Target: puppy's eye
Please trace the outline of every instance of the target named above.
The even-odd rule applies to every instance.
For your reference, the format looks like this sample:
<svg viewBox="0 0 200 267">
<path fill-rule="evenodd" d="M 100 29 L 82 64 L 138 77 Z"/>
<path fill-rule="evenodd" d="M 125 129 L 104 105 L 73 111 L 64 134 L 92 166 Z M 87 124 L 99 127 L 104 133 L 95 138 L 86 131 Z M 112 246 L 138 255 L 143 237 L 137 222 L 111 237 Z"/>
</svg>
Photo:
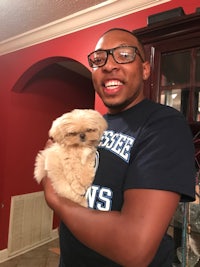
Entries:
<svg viewBox="0 0 200 267">
<path fill-rule="evenodd" d="M 77 134 L 76 132 L 71 132 L 64 135 L 67 137 L 74 136 L 78 135 Z"/>
<path fill-rule="evenodd" d="M 86 129 L 86 133 L 87 131 L 88 133 L 97 131 L 97 129 L 93 129 L 90 128 Z"/>
</svg>

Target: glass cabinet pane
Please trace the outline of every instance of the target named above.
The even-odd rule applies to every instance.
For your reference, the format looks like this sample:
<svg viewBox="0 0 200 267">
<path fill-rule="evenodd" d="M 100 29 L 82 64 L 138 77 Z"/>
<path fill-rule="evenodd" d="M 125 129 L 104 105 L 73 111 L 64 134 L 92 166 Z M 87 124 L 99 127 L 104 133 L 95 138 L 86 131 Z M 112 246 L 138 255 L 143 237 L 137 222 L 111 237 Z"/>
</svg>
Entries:
<svg viewBox="0 0 200 267">
<path fill-rule="evenodd" d="M 167 89 L 161 91 L 160 102 L 163 104 L 173 107 L 181 112 L 186 116 L 187 116 L 188 109 L 189 93 L 189 89 L 173 89 L 169 90 Z"/>
<path fill-rule="evenodd" d="M 186 51 L 182 51 L 170 53 L 165 53 L 161 55 L 161 86 L 171 86 L 185 84 L 189 84 L 190 80 L 190 51 L 188 50 Z"/>
<path fill-rule="evenodd" d="M 199 85 L 200 81 L 200 48 L 197 49 L 196 65 L 195 79 L 199 87 L 200 87 L 200 83 Z"/>
<path fill-rule="evenodd" d="M 194 121 L 200 121 L 200 87 L 198 88 L 199 87 L 195 88 L 194 99 L 193 114 L 194 112 Z"/>
<path fill-rule="evenodd" d="M 175 250 L 175 255 L 179 261 L 176 260 L 173 265 L 175 267 L 195 267 L 199 266 L 200 252 L 200 222 L 199 218 L 200 214 L 200 207 L 199 203 L 180 203 L 175 214 L 173 222 L 174 230 L 177 237 L 179 232 L 179 239 L 176 239 Z M 179 263 L 181 261 L 182 265 Z M 180 236 L 180 232 L 182 232 L 181 234 Z"/>
<path fill-rule="evenodd" d="M 197 48 L 196 53 L 196 58 L 195 63 L 196 61 L 195 67 L 196 65 L 195 72 L 195 77 L 194 88 L 195 86 L 194 95 L 194 105 L 193 109 L 194 115 L 194 120 L 199 122 L 200 120 L 200 48 Z"/>
</svg>

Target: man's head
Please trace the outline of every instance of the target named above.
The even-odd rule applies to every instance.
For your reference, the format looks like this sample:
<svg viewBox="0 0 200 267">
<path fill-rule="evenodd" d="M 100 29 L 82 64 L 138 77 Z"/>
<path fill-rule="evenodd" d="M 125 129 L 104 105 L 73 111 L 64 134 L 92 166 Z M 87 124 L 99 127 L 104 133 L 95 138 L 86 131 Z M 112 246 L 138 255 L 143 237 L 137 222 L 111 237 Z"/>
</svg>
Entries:
<svg viewBox="0 0 200 267">
<path fill-rule="evenodd" d="M 88 57 L 90 66 L 93 67 L 92 76 L 95 90 L 102 99 L 105 105 L 107 106 L 110 113 L 117 113 L 127 109 L 138 103 L 144 98 L 143 91 L 143 81 L 148 79 L 150 71 L 149 63 L 145 59 L 145 53 L 142 45 L 136 37 L 130 32 L 124 29 L 113 28 L 104 33 L 97 43 L 94 53 L 90 53 Z"/>
</svg>

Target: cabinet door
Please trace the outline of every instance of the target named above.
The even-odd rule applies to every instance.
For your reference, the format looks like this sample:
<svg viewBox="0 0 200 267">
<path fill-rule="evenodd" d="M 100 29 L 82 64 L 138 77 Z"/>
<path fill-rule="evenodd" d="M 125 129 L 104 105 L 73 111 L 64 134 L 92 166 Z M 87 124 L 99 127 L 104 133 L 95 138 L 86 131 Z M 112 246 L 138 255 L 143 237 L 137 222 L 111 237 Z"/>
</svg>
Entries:
<svg viewBox="0 0 200 267">
<path fill-rule="evenodd" d="M 195 130 L 195 134 L 200 128 L 199 100 L 200 76 L 199 64 L 200 50 L 200 13 L 195 13 L 193 14 L 183 16 L 153 24 L 147 27 L 133 31 L 133 32 L 140 40 L 144 45 L 147 57 L 151 64 L 151 73 L 149 81 L 145 82 L 145 93 L 147 97 L 157 102 L 160 102 L 174 107 L 181 111 Z"/>
<path fill-rule="evenodd" d="M 196 122 L 200 121 L 199 111 L 200 107 L 199 99 L 200 83 L 198 82 L 200 78 L 199 65 L 200 52 L 200 48 L 198 47 L 169 52 L 165 52 L 161 54 L 160 70 L 159 87 L 159 102 L 173 107 L 182 112 L 189 122 Z"/>
</svg>

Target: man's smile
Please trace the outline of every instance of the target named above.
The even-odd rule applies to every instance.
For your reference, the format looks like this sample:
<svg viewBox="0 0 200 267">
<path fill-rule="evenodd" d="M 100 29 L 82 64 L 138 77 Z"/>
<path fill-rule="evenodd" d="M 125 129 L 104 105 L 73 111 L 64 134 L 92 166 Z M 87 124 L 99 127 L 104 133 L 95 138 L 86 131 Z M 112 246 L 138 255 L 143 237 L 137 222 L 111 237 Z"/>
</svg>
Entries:
<svg viewBox="0 0 200 267">
<path fill-rule="evenodd" d="M 105 88 L 112 89 L 116 89 L 118 86 L 123 85 L 121 84 L 123 83 L 118 80 L 110 80 L 106 82 L 105 83 Z"/>
<path fill-rule="evenodd" d="M 104 92 L 106 92 L 108 94 L 113 94 L 118 92 L 121 88 L 123 84 L 122 82 L 116 79 L 111 79 L 113 80 L 109 80 L 104 83 Z"/>
</svg>

